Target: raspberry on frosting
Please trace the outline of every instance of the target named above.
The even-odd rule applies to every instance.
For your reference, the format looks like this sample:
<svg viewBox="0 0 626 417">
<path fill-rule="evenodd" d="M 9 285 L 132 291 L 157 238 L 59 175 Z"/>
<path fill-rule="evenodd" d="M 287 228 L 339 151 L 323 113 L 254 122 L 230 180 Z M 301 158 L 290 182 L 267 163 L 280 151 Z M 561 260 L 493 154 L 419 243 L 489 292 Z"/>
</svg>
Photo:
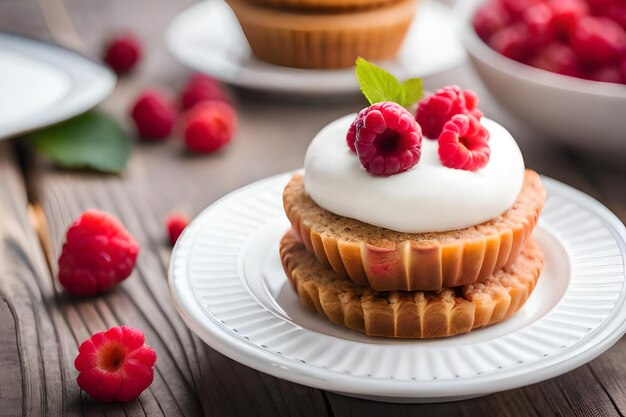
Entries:
<svg viewBox="0 0 626 417">
<path fill-rule="evenodd" d="M 361 164 L 367 171 L 376 176 L 388 176 L 403 172 L 415 166 L 419 161 L 421 154 L 422 135 L 420 126 L 409 112 L 398 104 L 393 102 L 379 102 L 361 111 L 353 123 L 354 129 L 350 128 L 355 134 L 355 140 L 351 142 L 352 133 L 348 132 L 348 145 L 353 144 Z"/>
<path fill-rule="evenodd" d="M 357 122 L 363 119 L 365 114 L 369 108 L 365 108 L 360 111 L 355 119 L 350 126 L 346 136 L 346 139 L 348 146 L 352 152 L 356 153 L 355 142 L 357 138 Z"/>
<path fill-rule="evenodd" d="M 152 383 L 154 375 L 154 365 L 156 361 L 156 354 L 152 348 L 144 343 L 144 334 L 139 330 L 126 326 L 112 327 L 108 331 L 96 333 L 82 343 L 79 348 L 79 352 L 74 364 L 79 373 L 77 380 L 79 387 L 96 400 L 106 402 L 116 401 L 123 402 L 134 400 Z"/>
<path fill-rule="evenodd" d="M 416 119 L 422 129 L 424 135 L 428 138 L 433 139 L 437 139 L 440 134 L 445 123 L 449 121 L 455 114 L 468 114 L 473 116 L 479 120 L 482 116 L 482 112 L 477 108 L 478 100 L 477 94 L 470 90 L 463 90 L 458 86 L 448 86 L 439 90 L 434 94 L 420 101 L 417 108 Z"/>
<path fill-rule="evenodd" d="M 438 154 L 441 161 L 444 166 L 451 168 L 473 171 L 483 168 L 488 163 L 490 154 L 490 148 L 488 142 L 489 134 L 486 128 L 482 126 L 478 120 L 472 116 L 460 114 L 453 117 L 444 125 L 443 130 L 438 139 Z"/>
</svg>

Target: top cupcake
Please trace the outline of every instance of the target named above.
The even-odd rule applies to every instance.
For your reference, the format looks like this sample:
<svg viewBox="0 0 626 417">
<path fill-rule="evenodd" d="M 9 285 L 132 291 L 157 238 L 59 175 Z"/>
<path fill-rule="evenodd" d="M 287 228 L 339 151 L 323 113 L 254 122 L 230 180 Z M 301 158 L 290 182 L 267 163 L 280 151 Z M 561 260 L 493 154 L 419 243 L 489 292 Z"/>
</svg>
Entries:
<svg viewBox="0 0 626 417">
<path fill-rule="evenodd" d="M 359 285 L 366 285 L 376 291 L 433 291 L 486 281 L 495 273 L 516 260 L 528 241 L 543 206 L 546 194 L 538 174 L 525 169 L 521 153 L 512 137 L 504 128 L 482 116 L 476 94 L 454 86 L 444 88 L 418 103 L 416 116 L 410 110 L 421 97 L 421 79 L 412 79 L 401 83 L 387 72 L 363 60 L 357 60 L 357 77 L 364 93 L 372 105 L 357 114 L 344 117 L 330 124 L 315 137 L 307 151 L 304 178 L 296 173 L 283 191 L 283 205 L 295 234 L 320 262 Z"/>
<path fill-rule="evenodd" d="M 421 96 L 421 81 L 413 79 L 401 84 L 391 75 L 360 58 L 357 62 L 357 77 L 367 98 L 374 103 L 357 114 L 344 117 L 330 124 L 313 139 L 305 159 L 305 186 L 307 194 L 320 206 L 334 213 L 399 232 L 410 233 L 436 232 L 470 227 L 496 217 L 512 206 L 521 190 L 524 180 L 524 162 L 520 151 L 511 135 L 497 123 L 482 118 L 476 94 L 454 86 L 444 88 L 419 103 L 415 117 L 405 108 L 413 105 Z"/>
</svg>

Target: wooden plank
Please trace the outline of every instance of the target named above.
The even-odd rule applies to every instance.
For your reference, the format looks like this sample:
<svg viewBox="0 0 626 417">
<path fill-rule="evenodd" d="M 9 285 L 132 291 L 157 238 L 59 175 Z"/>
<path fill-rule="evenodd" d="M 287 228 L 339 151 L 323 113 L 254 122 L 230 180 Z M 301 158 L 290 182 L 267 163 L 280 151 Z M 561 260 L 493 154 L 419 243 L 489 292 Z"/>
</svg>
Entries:
<svg viewBox="0 0 626 417">
<path fill-rule="evenodd" d="M 0 369 L 3 369 L 0 373 L 0 403 L 7 405 L 3 411 L 4 415 L 16 417 L 22 415 L 23 383 L 21 371 L 20 351 L 17 324 L 17 319 L 8 302 L 4 299 L 5 295 L 3 294 L 0 304 Z"/>
<path fill-rule="evenodd" d="M 57 328 L 50 310 L 54 295 L 50 291 L 51 279 L 35 233 L 28 216 L 28 206 L 24 185 L 9 142 L 0 142 L 0 245 L 0 293 L 2 297 L 2 314 L 0 318 L 2 325 L 2 387 L 0 391 L 0 415 L 14 415 L 39 416 L 55 405 L 60 405 L 65 397 L 62 375 L 68 370 L 68 366 L 60 366 L 62 353 L 65 347 L 57 338 Z"/>
</svg>

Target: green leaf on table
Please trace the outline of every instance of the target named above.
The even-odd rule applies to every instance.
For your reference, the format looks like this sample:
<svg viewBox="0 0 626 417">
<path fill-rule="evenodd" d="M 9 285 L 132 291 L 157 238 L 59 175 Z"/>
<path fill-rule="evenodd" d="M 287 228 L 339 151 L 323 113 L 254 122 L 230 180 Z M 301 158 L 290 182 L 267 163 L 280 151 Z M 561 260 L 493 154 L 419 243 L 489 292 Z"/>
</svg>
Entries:
<svg viewBox="0 0 626 417">
<path fill-rule="evenodd" d="M 418 78 L 412 78 L 401 84 L 397 78 L 382 68 L 360 57 L 356 61 L 356 77 L 362 92 L 367 99 L 372 104 L 384 101 L 390 101 L 395 102 L 406 108 L 410 107 L 421 98 L 423 94 L 422 87 L 422 80 Z"/>
<path fill-rule="evenodd" d="M 75 169 L 82 169 L 86 168 L 109 173 L 118 173 L 122 171 L 129 159 L 132 146 L 132 141 L 115 120 L 105 114 L 95 111 L 90 111 L 76 117 L 33 133 L 31 137 L 37 150 L 60 166 Z"/>
</svg>

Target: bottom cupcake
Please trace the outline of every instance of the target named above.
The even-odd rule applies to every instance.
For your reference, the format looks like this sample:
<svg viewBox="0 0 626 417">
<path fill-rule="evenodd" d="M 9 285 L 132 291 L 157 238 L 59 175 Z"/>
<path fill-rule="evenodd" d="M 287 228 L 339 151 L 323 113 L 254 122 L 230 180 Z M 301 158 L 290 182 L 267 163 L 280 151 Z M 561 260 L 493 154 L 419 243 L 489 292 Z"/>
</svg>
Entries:
<svg viewBox="0 0 626 417">
<path fill-rule="evenodd" d="M 534 289 L 543 266 L 543 255 L 538 245 L 531 241 L 527 243 L 519 256 L 512 264 L 497 272 L 484 282 L 438 291 L 419 291 L 407 292 L 401 291 L 377 292 L 368 287 L 362 287 L 322 265 L 306 249 L 290 230 L 280 241 L 280 256 L 284 269 L 302 304 L 313 308 L 333 322 L 368 335 L 401 338 L 436 338 L 466 333 L 474 329 L 497 323 L 510 317 L 522 307 Z"/>
</svg>

